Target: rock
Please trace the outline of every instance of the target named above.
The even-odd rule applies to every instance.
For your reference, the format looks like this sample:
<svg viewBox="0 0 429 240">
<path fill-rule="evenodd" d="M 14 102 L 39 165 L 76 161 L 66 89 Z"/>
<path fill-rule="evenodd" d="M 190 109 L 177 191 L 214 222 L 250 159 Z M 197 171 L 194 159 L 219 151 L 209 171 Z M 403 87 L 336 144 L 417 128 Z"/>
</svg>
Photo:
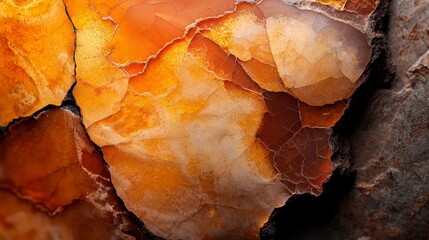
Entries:
<svg viewBox="0 0 429 240">
<path fill-rule="evenodd" d="M 142 238 L 140 220 L 155 234 L 170 239 L 256 239 L 263 224 L 262 238 L 316 239 L 325 236 L 330 239 L 426 238 L 428 233 L 428 165 L 424 162 L 428 155 L 428 62 L 428 0 L 391 1 L 388 29 L 382 23 L 388 1 L 324 0 L 204 1 L 139 0 L 122 2 L 117 0 L 39 1 L 22 2 L 0 1 L 0 22 L 7 23 L 0 28 L 1 78 L 6 80 L 0 100 L 2 108 L 0 124 L 4 126 L 13 119 L 36 113 L 33 118 L 13 121 L 0 132 L 0 198 L 5 204 L 0 207 L 0 225 L 3 238 L 24 238 L 36 230 L 38 239 L 53 233 L 65 238 Z M 88 136 L 96 144 L 109 167 L 108 171 Z M 59 104 L 66 95 L 62 107 L 42 109 L 47 104 Z M 65 108 L 71 108 L 82 118 L 83 128 L 79 119 Z M 284 205 L 288 204 L 269 217 L 273 210 Z M 50 14 L 55 21 L 43 21 Z M 139 220 L 131 218 L 127 210 L 131 211 Z M 74 76 L 77 84 L 69 90 Z M 20 26 L 27 31 L 12 31 Z"/>
<path fill-rule="evenodd" d="M 50 239 L 54 238 L 67 239 L 127 239 L 144 238 L 117 197 L 110 181 L 110 175 L 100 156 L 87 137 L 79 118 L 67 110 L 52 109 L 43 112 L 36 117 L 23 120 L 10 127 L 8 132 L 0 138 L 0 238 L 9 240 L 22 239 Z"/>
<path fill-rule="evenodd" d="M 64 9 L 64 3 L 60 0 L 40 0 L 36 1 L 0 1 L 0 8 L 0 99 L 0 127 L 6 126 L 11 120 L 29 116 L 49 104 L 60 105 L 66 94 L 74 82 L 74 63 L 73 59 L 75 35 L 73 31 L 73 27 Z"/>
<path fill-rule="evenodd" d="M 369 67 L 373 72 L 370 76 L 369 82 L 352 97 L 352 104 L 344 119 L 337 128 L 337 133 L 347 140 L 349 147 L 343 142 L 339 149 L 350 148 L 352 177 L 346 177 L 338 172 L 325 187 L 325 193 L 319 198 L 301 196 L 288 203 L 273 216 L 271 225 L 266 227 L 265 232 L 267 238 L 282 239 L 286 236 L 291 239 L 318 239 L 322 236 L 327 239 L 427 239 L 429 235 L 429 165 L 427 161 L 429 157 L 429 84 L 428 60 L 429 40 L 427 33 L 429 29 L 429 1 L 406 1 L 396 0 L 390 2 L 386 41 L 388 55 Z M 308 217 L 313 216 L 313 220 L 307 221 L 307 225 L 298 220 L 300 212 Z M 344 123 L 352 118 L 357 120 L 354 125 Z M 339 185 L 341 181 L 349 181 L 348 187 Z M 340 189 L 341 194 L 335 193 L 336 189 Z M 292 223 L 295 216 L 298 223 Z M 306 212 L 306 208 L 314 210 Z M 334 157 L 334 162 L 339 159 Z"/>
</svg>

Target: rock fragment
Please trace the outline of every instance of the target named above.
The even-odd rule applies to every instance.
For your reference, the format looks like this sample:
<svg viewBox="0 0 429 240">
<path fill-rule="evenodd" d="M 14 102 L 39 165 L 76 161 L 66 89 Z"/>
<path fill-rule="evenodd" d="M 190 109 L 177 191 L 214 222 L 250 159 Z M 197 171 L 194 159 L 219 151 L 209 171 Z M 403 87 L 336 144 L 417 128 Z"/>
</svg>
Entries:
<svg viewBox="0 0 429 240">
<path fill-rule="evenodd" d="M 13 119 L 29 116 L 38 110 L 50 104 L 59 105 L 74 82 L 74 66 L 73 57 L 75 36 L 72 25 L 65 11 L 63 2 L 59 0 L 47 0 L 19 1 L 5 0 L 0 2 L 0 122 L 0 126 L 5 126 Z"/>
<path fill-rule="evenodd" d="M 43 112 L 35 118 L 27 119 L 13 125 L 5 135 L 0 138 L 0 203 L 0 239 L 49 239 L 55 236 L 64 239 L 127 239 L 142 238 L 142 234 L 134 225 L 126 210 L 121 206 L 110 181 L 110 176 L 101 158 L 86 135 L 79 119 L 67 110 L 54 109 Z"/>
</svg>

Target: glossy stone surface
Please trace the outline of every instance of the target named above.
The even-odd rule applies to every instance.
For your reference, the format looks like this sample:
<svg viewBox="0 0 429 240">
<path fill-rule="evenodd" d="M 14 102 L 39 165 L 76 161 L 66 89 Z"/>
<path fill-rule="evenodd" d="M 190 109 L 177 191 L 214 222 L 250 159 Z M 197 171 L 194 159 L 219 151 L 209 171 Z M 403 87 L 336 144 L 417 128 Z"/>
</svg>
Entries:
<svg viewBox="0 0 429 240">
<path fill-rule="evenodd" d="M 73 60 L 74 42 L 74 35 L 72 23 L 70 22 L 64 9 L 64 3 L 60 0 L 50 0 L 18 1 L 6 0 L 0 2 L 0 122 L 0 126 L 6 126 L 11 120 L 21 117 L 29 116 L 38 110 L 49 104 L 59 105 L 74 82 L 74 64 Z"/>
<path fill-rule="evenodd" d="M 206 36 L 214 41 L 238 58 L 246 70 L 262 88 L 271 91 L 286 91 L 305 103 L 315 106 L 320 106 L 349 98 L 359 84 L 356 83 L 363 72 L 370 58 L 371 51 L 366 38 L 362 33 L 348 25 L 333 20 L 312 11 L 302 11 L 277 1 L 266 0 L 257 5 L 243 4 L 237 6 L 237 10 L 232 13 L 214 20 L 208 20 L 198 25 Z M 272 74 L 268 75 L 270 80 L 263 79 L 252 73 L 260 71 L 271 73 L 270 68 L 276 69 Z M 253 63 L 246 64 L 247 61 L 259 62 L 258 66 Z"/>
<path fill-rule="evenodd" d="M 99 4 L 85 1 L 67 2 L 71 18 L 78 30 L 77 63 L 78 83 L 74 92 L 90 137 L 102 150 L 111 172 L 113 183 L 128 209 L 135 213 L 153 233 L 168 238 L 256 238 L 260 228 L 266 221 L 274 208 L 282 206 L 290 195 L 300 193 L 320 194 L 324 182 L 331 174 L 329 138 L 328 128 L 333 126 L 341 116 L 346 106 L 343 100 L 348 98 L 359 84 L 358 80 L 369 61 L 371 51 L 365 36 L 356 29 L 317 13 L 299 10 L 276 0 L 267 0 L 260 3 L 241 3 L 235 6 L 221 1 L 207 11 L 200 11 L 201 5 L 194 3 L 185 8 L 190 17 L 176 22 L 171 20 L 176 11 L 169 12 L 171 18 L 165 17 L 167 9 L 181 11 L 180 2 L 170 3 L 135 2 Z M 176 28 L 170 30 L 156 26 L 165 21 Z M 143 19 L 135 12 L 146 10 L 150 14 Z M 98 42 L 93 46 L 84 43 L 90 40 Z M 134 47 L 129 41 L 142 42 Z M 104 72 L 94 75 L 94 68 Z"/>
<path fill-rule="evenodd" d="M 350 96 L 365 79 L 364 73 L 372 53 L 371 38 L 362 26 L 362 22 L 343 21 L 344 11 L 351 2 L 329 1 L 311 5 L 313 10 L 295 7 L 278 0 L 239 2 L 231 0 L 213 1 L 129 0 L 125 1 L 65 0 L 61 11 L 67 23 L 58 28 L 74 27 L 76 31 L 59 36 L 49 34 L 46 41 L 62 41 L 74 52 L 76 83 L 67 104 L 76 104 L 82 116 L 83 130 L 79 119 L 66 110 L 50 110 L 33 119 L 26 120 L 10 128 L 0 141 L 0 185 L 8 190 L 1 193 L 13 209 L 24 208 L 29 218 L 43 214 L 38 209 L 57 215 L 43 220 L 61 226 L 68 223 L 60 217 L 71 211 L 74 219 L 84 209 L 94 209 L 93 217 L 98 219 L 99 213 L 110 220 L 100 219 L 100 229 L 120 229 L 113 232 L 93 233 L 121 238 L 127 233 L 117 221 L 130 225 L 130 220 L 116 198 L 116 194 L 123 200 L 125 207 L 139 218 L 152 233 L 168 239 L 257 239 L 260 230 L 274 209 L 283 206 L 291 195 L 307 193 L 319 195 L 332 172 L 331 160 L 330 131 L 344 113 Z M 85 133 L 101 150 L 109 167 L 107 171 Z M 94 203 L 93 198 L 118 208 L 119 215 Z M 51 64 L 56 63 L 55 56 L 46 55 L 43 59 Z M 342 17 L 324 14 L 327 7 Z M 357 12 L 360 20 L 366 20 L 369 13 Z M 5 62 L 14 62 L 14 56 L 5 53 Z M 62 69 L 56 66 L 40 66 L 40 71 L 48 69 Z M 65 93 L 51 86 L 49 89 L 64 97 Z M 73 77 L 73 70 L 61 77 Z M 26 32 L 19 32 L 25 36 L 35 36 Z"/>
<path fill-rule="evenodd" d="M 0 239 L 50 239 L 56 236 L 62 239 L 120 239 L 129 238 L 133 233 L 137 238 L 142 236 L 138 229 L 134 226 L 128 214 L 120 204 L 112 187 L 109 174 L 101 158 L 88 139 L 81 125 L 80 120 L 69 111 L 56 109 L 44 112 L 35 118 L 24 120 L 10 127 L 9 132 L 0 138 Z"/>
</svg>

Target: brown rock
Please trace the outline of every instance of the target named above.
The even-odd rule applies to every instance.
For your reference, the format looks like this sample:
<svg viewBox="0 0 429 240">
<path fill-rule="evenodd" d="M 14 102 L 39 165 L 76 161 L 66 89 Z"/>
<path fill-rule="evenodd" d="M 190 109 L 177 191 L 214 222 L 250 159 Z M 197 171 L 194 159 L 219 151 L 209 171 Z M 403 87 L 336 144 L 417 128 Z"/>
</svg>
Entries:
<svg viewBox="0 0 429 240">
<path fill-rule="evenodd" d="M 52 109 L 44 112 L 35 118 L 24 120 L 12 126 L 9 130 L 0 140 L 0 215 L 0 238 L 5 239 L 52 239 L 54 235 L 64 239 L 118 239 L 131 238 L 133 233 L 138 238 L 143 237 L 131 220 L 126 211 L 119 202 L 110 181 L 110 176 L 100 157 L 86 136 L 79 119 L 67 110 Z"/>
<path fill-rule="evenodd" d="M 429 40 L 428 36 L 429 22 L 429 1 L 425 0 L 419 1 L 389 0 L 388 27 L 379 30 L 386 31 L 385 42 L 388 51 L 369 67 L 371 73 L 368 82 L 351 100 L 351 105 L 345 116 L 344 122 L 336 128 L 337 134 L 345 139 L 339 147 L 341 153 L 350 148 L 351 172 L 355 172 L 355 177 L 343 177 L 338 173 L 327 186 L 327 191 L 319 198 L 312 198 L 308 196 L 302 196 L 286 204 L 286 208 L 279 211 L 265 231 L 269 233 L 269 226 L 277 229 L 270 239 L 319 239 L 321 235 L 328 239 L 428 239 L 429 235 L 429 124 Z M 343 153 L 334 158 L 333 163 L 345 168 Z M 346 180 L 350 180 L 347 186 L 341 186 Z M 337 194 L 341 188 L 343 193 Z"/>
</svg>

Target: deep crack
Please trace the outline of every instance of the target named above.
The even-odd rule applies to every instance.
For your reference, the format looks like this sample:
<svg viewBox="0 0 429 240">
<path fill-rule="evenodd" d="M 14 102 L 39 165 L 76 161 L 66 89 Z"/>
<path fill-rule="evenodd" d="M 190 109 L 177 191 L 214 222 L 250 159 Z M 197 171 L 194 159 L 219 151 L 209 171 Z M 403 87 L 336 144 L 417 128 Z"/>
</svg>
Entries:
<svg viewBox="0 0 429 240">
<path fill-rule="evenodd" d="M 98 153 L 104 164 L 107 169 L 109 169 L 109 166 L 104 157 L 104 155 L 101 149 L 97 144 L 93 142 L 89 135 L 83 122 L 83 117 L 80 109 L 73 94 L 73 90 L 77 83 L 77 64 L 76 59 L 77 41 L 77 37 L 78 31 L 68 11 L 66 4 L 63 0 L 63 2 L 66 14 L 73 27 L 73 30 L 75 34 L 73 55 L 72 56 L 74 64 L 74 71 L 73 75 L 75 79 L 75 81 L 67 93 L 60 107 L 61 108 L 69 110 L 79 117 L 82 126 L 85 131 L 86 136 L 89 140 Z M 135 225 L 142 232 L 144 236 L 152 240 L 163 240 L 160 238 L 151 233 L 145 226 L 143 222 L 133 213 L 127 209 L 122 199 L 118 195 L 115 187 L 112 183 L 113 192 L 114 190 L 115 195 L 119 201 L 120 205 L 125 209 Z M 110 171 L 109 173 L 110 180 L 111 182 Z"/>
</svg>

